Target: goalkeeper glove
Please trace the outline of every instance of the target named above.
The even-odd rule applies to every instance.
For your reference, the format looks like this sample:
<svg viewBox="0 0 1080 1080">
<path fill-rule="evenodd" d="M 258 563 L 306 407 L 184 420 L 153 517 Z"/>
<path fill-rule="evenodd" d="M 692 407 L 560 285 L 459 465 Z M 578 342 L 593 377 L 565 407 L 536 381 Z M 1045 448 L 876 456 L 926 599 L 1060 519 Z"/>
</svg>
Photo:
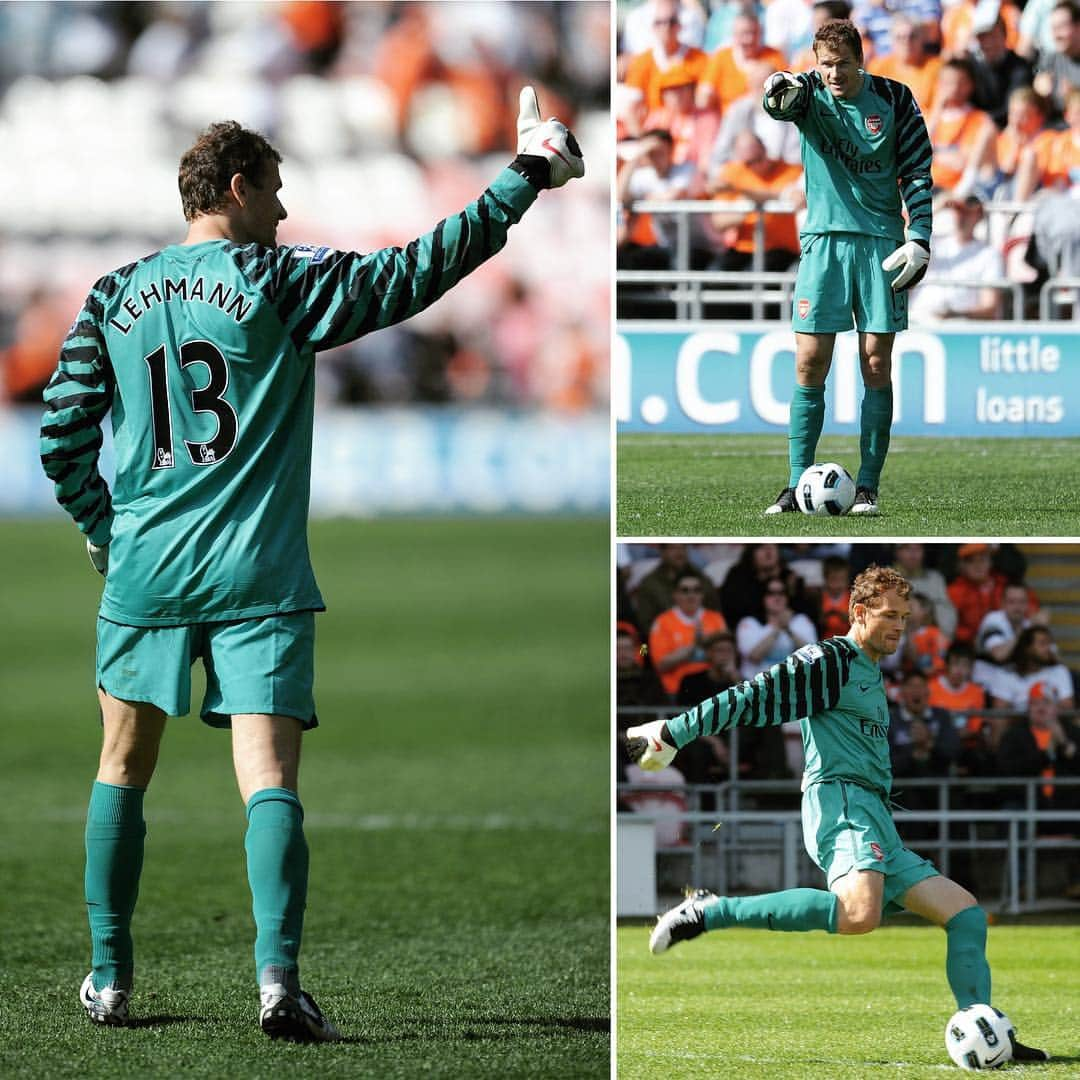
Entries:
<svg viewBox="0 0 1080 1080">
<path fill-rule="evenodd" d="M 897 292 L 906 290 L 919 283 L 925 275 L 930 257 L 930 247 L 928 242 L 922 239 L 916 238 L 908 241 L 882 261 L 882 268 L 888 272 L 899 268 L 900 272 L 891 282 L 892 289 Z"/>
<path fill-rule="evenodd" d="M 573 134 L 555 117 L 541 122 L 537 96 L 532 86 L 525 86 L 521 91 L 519 101 L 517 157 L 511 166 L 538 189 L 561 187 L 572 178 L 581 178 L 584 173 L 584 163 L 580 148 Z"/>
<path fill-rule="evenodd" d="M 665 735 L 670 739 L 670 734 L 666 730 L 665 721 L 657 720 L 627 729 L 627 751 L 632 760 L 645 771 L 657 771 L 671 764 L 676 754 L 676 748 L 665 741 Z"/>
<path fill-rule="evenodd" d="M 789 110 L 796 102 L 802 91 L 802 84 L 791 72 L 782 71 L 771 74 L 764 84 L 765 97 L 766 105 L 771 109 L 782 112 Z"/>
<path fill-rule="evenodd" d="M 107 573 L 109 556 L 109 543 L 98 546 L 88 539 L 87 542 L 87 551 L 91 562 L 95 570 L 104 577 Z"/>
</svg>

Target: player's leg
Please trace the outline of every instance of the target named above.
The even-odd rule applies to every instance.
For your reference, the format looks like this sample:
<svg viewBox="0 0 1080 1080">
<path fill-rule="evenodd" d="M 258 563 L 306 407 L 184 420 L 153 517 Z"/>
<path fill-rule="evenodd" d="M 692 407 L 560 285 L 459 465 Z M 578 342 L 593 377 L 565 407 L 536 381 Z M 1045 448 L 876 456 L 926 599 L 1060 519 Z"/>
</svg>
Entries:
<svg viewBox="0 0 1080 1080">
<path fill-rule="evenodd" d="M 899 901 L 904 908 L 945 929 L 947 937 L 946 976 L 960 1009 L 979 1002 L 990 1004 L 991 1000 L 991 974 L 985 955 L 987 931 L 987 915 L 969 891 L 944 876 L 938 875 L 920 881 L 901 896 Z"/>
<path fill-rule="evenodd" d="M 820 889 L 797 888 L 765 894 L 733 897 L 717 896 L 704 890 L 696 890 L 680 904 L 661 915 L 651 934 L 649 946 L 653 953 L 663 953 L 674 944 L 694 938 L 705 932 L 737 926 L 791 932 L 822 930 L 832 933 L 838 932 L 839 901 L 835 894 Z"/>
<path fill-rule="evenodd" d="M 804 470 L 813 463 L 824 419 L 824 389 L 832 358 L 835 334 L 852 326 L 852 272 L 848 238 L 836 236 L 817 235 L 803 238 L 796 280 L 793 319 L 796 359 L 796 383 L 789 412 L 789 483 L 765 513 L 795 512 L 794 486 Z"/>
<path fill-rule="evenodd" d="M 234 769 L 248 819 L 245 848 L 256 932 L 255 961 L 260 990 L 260 1025 L 273 1038 L 333 1040 L 340 1036 L 300 986 L 299 959 L 308 881 L 308 848 L 303 827 L 303 808 L 297 793 L 302 731 L 317 725 L 312 694 L 313 674 L 314 618 L 310 612 L 293 615 L 251 620 L 214 627 L 208 638 L 206 654 L 207 692 L 202 711 L 204 720 L 214 726 L 231 726 Z"/>
<path fill-rule="evenodd" d="M 987 915 L 969 891 L 946 877 L 938 875 L 919 882 L 899 897 L 903 907 L 943 928 L 947 936 L 946 972 L 948 981 L 959 1009 L 978 1003 L 991 1004 L 991 973 L 986 957 Z M 1044 1050 L 1027 1046 L 1017 1041 L 1013 1032 L 1012 1039 L 1013 1059 L 1022 1062 L 1047 1061 L 1050 1055 Z"/>
<path fill-rule="evenodd" d="M 884 874 L 878 871 L 863 869 L 853 869 L 832 882 L 830 890 L 838 899 L 836 932 L 842 934 L 864 934 L 875 930 L 880 924 L 883 905 Z"/>
<path fill-rule="evenodd" d="M 793 497 L 795 485 L 805 469 L 813 463 L 824 420 L 825 406 L 825 383 L 831 364 L 835 334 L 796 333 L 796 380 L 789 412 L 789 474 L 788 483 L 774 502 L 766 509 L 767 514 L 798 511 Z"/>
<path fill-rule="evenodd" d="M 836 334 L 796 333 L 796 382 L 791 405 L 789 429 L 789 485 L 793 487 L 805 469 L 814 463 L 817 445 L 823 425 L 825 408 L 824 397 L 826 381 L 831 365 Z"/>
<path fill-rule="evenodd" d="M 303 810 L 297 792 L 302 729 L 301 721 L 288 715 L 238 714 L 232 717 L 234 767 L 248 819 L 245 847 L 253 914 L 256 925 L 255 959 L 260 988 L 260 1026 L 272 1038 L 333 1041 L 340 1037 L 310 996 L 300 988 L 299 959 L 308 881 L 309 855 L 303 828 Z"/>
<path fill-rule="evenodd" d="M 259 983 L 283 983 L 294 995 L 299 992 L 299 956 L 308 878 L 308 850 L 303 830 L 303 812 L 297 789 L 302 728 L 298 718 L 277 715 L 241 714 L 232 718 L 233 759 L 239 789 L 246 808 L 248 827 L 245 839 L 248 879 L 251 890 L 256 928 L 255 958 Z"/>
<path fill-rule="evenodd" d="M 85 832 L 86 857 L 84 883 L 92 947 L 92 969 L 81 989 L 80 998 L 91 1018 L 103 1023 L 123 1023 L 127 1015 L 127 1002 L 133 982 L 134 960 L 131 922 L 138 895 L 146 829 L 143 814 L 143 796 L 154 772 L 166 717 L 164 712 L 154 705 L 118 699 L 99 689 L 103 729 L 103 741 L 98 772 L 91 792 Z"/>
<path fill-rule="evenodd" d="M 851 513 L 877 514 L 877 495 L 882 471 L 889 446 L 893 412 L 893 392 L 891 376 L 891 362 L 895 333 L 859 332 L 860 363 L 864 389 L 860 418 L 860 466 L 856 479 L 856 498 Z"/>
</svg>

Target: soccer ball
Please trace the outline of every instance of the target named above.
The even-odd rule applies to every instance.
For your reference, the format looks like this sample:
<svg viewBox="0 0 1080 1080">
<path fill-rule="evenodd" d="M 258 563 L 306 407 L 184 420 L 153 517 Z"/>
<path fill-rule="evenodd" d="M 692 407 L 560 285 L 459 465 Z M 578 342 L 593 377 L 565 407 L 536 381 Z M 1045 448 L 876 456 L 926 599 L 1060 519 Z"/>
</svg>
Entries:
<svg viewBox="0 0 1080 1080">
<path fill-rule="evenodd" d="M 975 1070 L 995 1068 L 1012 1059 L 1012 1041 L 1013 1025 L 1004 1014 L 989 1005 L 980 1003 L 969 1006 L 956 1012 L 948 1022 L 945 1031 L 945 1047 L 955 1064 L 965 1070 Z"/>
<path fill-rule="evenodd" d="M 802 513 L 809 515 L 842 515 L 849 511 L 855 499 L 855 487 L 853 479 L 843 466 L 835 463 L 813 464 L 802 473 L 795 488 L 795 501 Z"/>
</svg>

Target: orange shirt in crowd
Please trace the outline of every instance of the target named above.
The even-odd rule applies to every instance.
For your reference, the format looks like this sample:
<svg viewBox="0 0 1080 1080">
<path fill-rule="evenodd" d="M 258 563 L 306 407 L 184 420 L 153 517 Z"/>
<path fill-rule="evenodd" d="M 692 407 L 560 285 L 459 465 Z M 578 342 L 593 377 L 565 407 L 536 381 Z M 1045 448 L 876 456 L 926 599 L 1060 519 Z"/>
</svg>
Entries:
<svg viewBox="0 0 1080 1080">
<path fill-rule="evenodd" d="M 1040 186 L 1066 188 L 1070 187 L 1072 171 L 1080 171 L 1080 136 L 1068 129 L 1063 131 L 1049 133 L 1051 137 L 1048 143 L 1045 166 L 1040 169 Z"/>
<path fill-rule="evenodd" d="M 908 86 L 923 113 L 929 113 L 933 100 L 937 77 L 942 63 L 940 57 L 926 57 L 921 65 L 904 64 L 894 53 L 873 59 L 868 66 L 869 71 L 873 74 L 893 79 Z"/>
<path fill-rule="evenodd" d="M 675 609 L 669 609 L 656 618 L 649 633 L 649 648 L 653 663 L 657 668 L 661 682 L 666 692 L 673 695 L 678 691 L 679 684 L 686 675 L 706 670 L 709 665 L 704 661 L 687 661 L 663 673 L 659 673 L 659 664 L 668 654 L 692 644 L 695 639 L 695 627 L 685 621 Z M 704 609 L 701 618 L 701 631 L 704 636 L 727 628 L 723 615 L 711 609 Z"/>
<path fill-rule="evenodd" d="M 962 150 L 962 159 L 965 163 L 969 161 L 980 138 L 989 126 L 993 127 L 993 121 L 987 113 L 969 106 L 961 109 L 949 109 L 947 115 L 940 113 L 930 118 L 928 125 L 929 133 L 934 152 L 932 175 L 934 186 L 949 190 L 955 187 L 964 174 L 964 165 L 947 161 L 938 151 L 949 148 Z"/>
<path fill-rule="evenodd" d="M 650 49 L 634 56 L 629 63 L 624 80 L 625 84 L 641 89 L 646 94 L 646 103 L 649 109 L 661 108 L 661 76 L 671 74 L 676 68 L 685 73 L 687 79 L 696 83 L 702 79 L 709 58 L 702 50 L 692 47 L 685 47 L 666 64 L 662 66 L 658 63 L 654 50 Z"/>
<path fill-rule="evenodd" d="M 738 190 L 722 192 L 715 197 L 718 202 L 737 200 L 744 197 L 739 192 L 748 189 L 768 189 L 777 195 L 799 179 L 802 172 L 801 166 L 778 161 L 768 161 L 768 170 L 762 175 L 741 162 L 731 161 L 724 165 L 718 173 L 718 180 Z M 797 253 L 800 249 L 794 213 L 766 213 L 765 218 L 765 250 L 781 249 Z M 754 212 L 747 215 L 738 227 L 736 241 L 729 246 L 740 252 L 754 253 L 754 233 L 759 213 Z"/>
<path fill-rule="evenodd" d="M 948 56 L 963 53 L 974 43 L 974 36 L 972 32 L 973 14 L 977 4 L 976 0 L 963 0 L 963 2 L 945 8 L 941 22 L 942 44 L 942 53 Z M 1000 13 L 1005 25 L 1007 48 L 1015 51 L 1019 36 L 1020 11 L 1014 4 L 1006 2 L 1001 4 Z"/>
<path fill-rule="evenodd" d="M 849 612 L 850 600 L 850 589 L 834 596 L 826 591 L 822 592 L 820 604 L 821 610 L 821 617 L 818 623 L 822 630 L 822 637 L 841 636 L 847 634 L 850 628 Z"/>
<path fill-rule="evenodd" d="M 703 171 L 707 169 L 710 155 L 719 127 L 719 114 L 714 110 L 697 110 L 691 115 L 674 115 L 667 109 L 661 108 L 648 113 L 643 130 L 664 129 L 671 133 L 673 140 L 673 162 L 678 165 L 690 160 Z"/>
<path fill-rule="evenodd" d="M 956 609 L 958 618 L 955 636 L 955 641 L 973 644 L 978 628 L 987 613 L 1001 608 L 1003 595 L 1008 580 L 997 571 L 991 571 L 989 578 L 979 586 L 961 576 L 948 585 L 947 594 Z M 1039 610 L 1038 597 L 1029 587 L 1027 617 L 1033 617 Z"/>
<path fill-rule="evenodd" d="M 726 47 L 718 50 L 708 57 L 708 62 L 699 81 L 714 86 L 721 112 L 732 102 L 750 90 L 745 72 L 736 64 L 733 47 Z M 775 70 L 785 70 L 786 60 L 783 53 L 769 47 L 763 47 L 756 58 L 757 62 L 771 64 Z"/>
<path fill-rule="evenodd" d="M 1030 147 L 1035 154 L 1039 176 L 1045 174 L 1056 133 L 1048 130 L 1040 131 L 1022 145 L 1012 132 L 1007 128 L 997 135 L 995 142 L 995 154 L 997 167 L 1002 174 L 1012 177 L 1016 172 L 1021 151 Z"/>
<path fill-rule="evenodd" d="M 961 688 L 955 689 L 946 681 L 944 675 L 937 675 L 929 681 L 929 706 L 961 713 L 985 708 L 985 694 L 981 686 L 971 681 L 966 682 Z M 977 730 L 982 723 L 982 717 L 971 717 L 968 721 L 968 730 Z"/>
<path fill-rule="evenodd" d="M 945 653 L 950 643 L 948 639 L 938 627 L 932 625 L 919 628 L 912 636 L 912 643 L 918 658 L 918 669 L 928 675 L 941 673 L 945 668 Z"/>
</svg>

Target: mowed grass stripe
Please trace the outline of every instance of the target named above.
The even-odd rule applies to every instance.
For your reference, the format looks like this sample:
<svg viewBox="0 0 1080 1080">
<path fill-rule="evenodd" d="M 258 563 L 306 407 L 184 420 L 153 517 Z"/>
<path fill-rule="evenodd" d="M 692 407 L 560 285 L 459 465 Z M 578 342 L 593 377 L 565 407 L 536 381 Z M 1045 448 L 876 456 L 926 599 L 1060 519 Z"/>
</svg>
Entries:
<svg viewBox="0 0 1080 1080">
<path fill-rule="evenodd" d="M 0 545 L 19 570 L 0 595 L 6 629 L 1 688 L 11 713 L 4 740 L 9 756 L 0 864 L 5 986 L 0 1076 L 263 1077 L 288 1070 L 302 1076 L 609 1076 L 608 795 L 608 525 L 606 520 L 523 519 L 313 523 L 310 535 L 316 572 L 331 610 L 317 619 L 317 702 L 322 726 L 305 738 L 301 793 L 309 818 L 312 867 L 303 959 L 305 982 L 351 1041 L 339 1047 L 294 1047 L 270 1043 L 258 1032 L 243 851 L 244 815 L 231 773 L 228 737 L 191 717 L 169 721 L 157 776 L 147 798 L 147 858 L 136 919 L 137 979 L 133 1010 L 142 1026 L 113 1032 L 90 1026 L 75 999 L 90 959 L 82 898 L 82 811 L 96 763 L 100 734 L 93 695 L 93 622 L 100 582 L 89 568 L 78 532 L 65 522 L 0 522 Z"/>
<path fill-rule="evenodd" d="M 1080 452 L 1080 439 L 992 439 L 893 437 L 881 484 L 880 517 L 830 518 L 789 514 L 765 517 L 764 511 L 787 481 L 787 441 L 785 435 L 633 435 L 618 436 L 616 526 L 619 536 L 776 536 L 780 537 L 837 536 L 1051 536 L 1080 534 L 1080 502 L 1076 499 L 1075 463 Z M 855 475 L 858 469 L 858 439 L 826 435 L 818 446 L 817 461 L 837 461 Z"/>
<path fill-rule="evenodd" d="M 621 1080 L 659 1080 L 670 1077 L 762 1077 L 807 1080 L 893 1075 L 913 1079 L 957 1072 L 944 1051 L 944 1025 L 956 1007 L 945 977 L 945 935 L 934 926 L 892 925 L 860 938 L 743 930 L 716 931 L 655 958 L 647 952 L 648 928 L 631 925 L 618 929 L 618 1075 Z M 1011 1017 L 1022 1041 L 1049 1049 L 1056 1061 L 1044 1066 L 1010 1066 L 1009 1073 L 1062 1077 L 1080 1076 L 1080 1005 L 1073 988 L 1080 957 L 1080 927 L 1066 921 L 1060 925 L 995 925 L 990 928 L 988 951 L 994 977 L 994 1003 Z"/>
</svg>

